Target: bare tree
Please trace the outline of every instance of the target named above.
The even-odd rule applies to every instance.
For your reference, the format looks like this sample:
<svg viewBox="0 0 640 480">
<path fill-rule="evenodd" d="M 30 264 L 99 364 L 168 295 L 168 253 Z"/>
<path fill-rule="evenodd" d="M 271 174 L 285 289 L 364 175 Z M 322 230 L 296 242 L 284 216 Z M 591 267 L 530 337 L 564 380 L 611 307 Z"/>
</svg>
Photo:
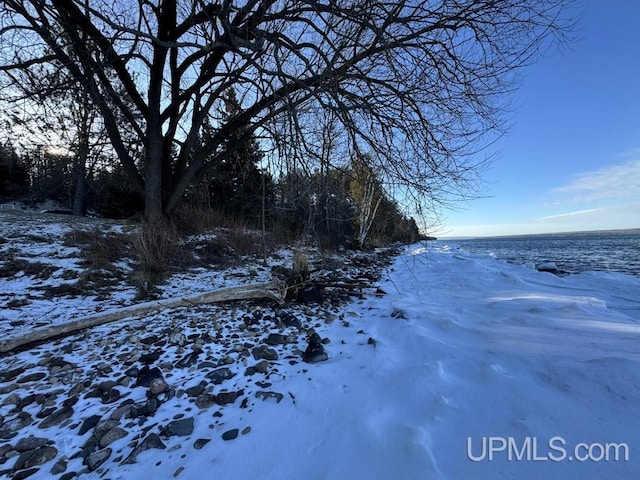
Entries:
<svg viewBox="0 0 640 480">
<path fill-rule="evenodd" d="M 426 201 L 442 201 L 452 194 L 464 194 L 473 184 L 478 163 L 476 154 L 501 131 L 504 93 L 513 88 L 517 70 L 535 60 L 552 45 L 563 40 L 571 23 L 566 7 L 572 0 L 252 0 L 174 0 L 109 2 L 102 0 L 4 0 L 0 8 L 0 72 L 28 70 L 54 60 L 61 62 L 89 94 L 100 111 L 118 158 L 146 200 L 146 216 L 152 222 L 162 222 L 176 207 L 190 183 L 211 163 L 230 154 L 227 138 L 241 128 L 248 135 L 258 132 L 274 145 L 300 158 L 312 145 L 305 143 L 309 114 L 318 109 L 332 112 L 341 124 L 340 133 L 358 155 L 371 153 L 386 181 L 401 184 Z M 242 108 L 232 117 L 220 120 L 206 144 L 199 142 L 201 127 L 231 86 L 236 90 Z M 144 158 L 140 169 L 125 146 L 122 138 L 131 131 L 144 144 Z M 116 122 L 117 115 L 127 120 L 125 125 Z M 121 101 L 122 89 L 131 102 Z"/>
</svg>

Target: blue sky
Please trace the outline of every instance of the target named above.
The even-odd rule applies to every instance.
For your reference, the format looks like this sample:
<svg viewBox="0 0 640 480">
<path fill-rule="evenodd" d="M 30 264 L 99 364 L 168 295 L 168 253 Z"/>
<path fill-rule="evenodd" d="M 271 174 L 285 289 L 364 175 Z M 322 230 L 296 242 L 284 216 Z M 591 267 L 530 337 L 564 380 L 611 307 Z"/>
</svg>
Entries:
<svg viewBox="0 0 640 480">
<path fill-rule="evenodd" d="M 640 228 L 640 0 L 586 0 L 584 4 L 585 11 L 576 32 L 577 40 L 561 52 L 555 52 L 525 70 L 521 87 L 513 96 L 512 126 L 508 134 L 494 145 L 497 157 L 485 175 L 484 191 L 486 196 L 461 205 L 459 211 L 447 211 L 438 236 L 477 236 L 627 228 Z"/>
</svg>

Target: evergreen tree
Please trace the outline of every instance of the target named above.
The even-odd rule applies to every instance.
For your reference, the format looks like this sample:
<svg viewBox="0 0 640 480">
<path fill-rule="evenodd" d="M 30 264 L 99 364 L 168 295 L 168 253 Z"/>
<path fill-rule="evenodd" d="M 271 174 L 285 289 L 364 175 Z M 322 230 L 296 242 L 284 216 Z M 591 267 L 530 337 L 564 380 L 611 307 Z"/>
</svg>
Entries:
<svg viewBox="0 0 640 480">
<path fill-rule="evenodd" d="M 229 153 L 213 164 L 206 181 L 209 198 L 209 205 L 213 208 L 229 215 L 238 216 L 254 221 L 261 217 L 264 194 L 266 197 L 266 205 L 271 206 L 273 202 L 273 189 L 271 177 L 258 168 L 264 156 L 256 136 L 245 127 L 237 128 L 226 140 L 223 148 Z M 230 89 L 223 95 L 224 109 L 222 113 L 222 123 L 231 122 L 242 110 L 234 89 Z M 203 127 L 203 142 L 206 143 L 215 130 L 208 120 Z"/>
</svg>

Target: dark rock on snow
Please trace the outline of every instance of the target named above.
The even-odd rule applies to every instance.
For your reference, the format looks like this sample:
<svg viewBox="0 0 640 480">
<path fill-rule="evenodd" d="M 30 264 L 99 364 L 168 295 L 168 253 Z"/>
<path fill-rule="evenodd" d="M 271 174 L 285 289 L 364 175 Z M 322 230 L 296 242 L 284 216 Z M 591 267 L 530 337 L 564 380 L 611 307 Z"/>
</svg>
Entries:
<svg viewBox="0 0 640 480">
<path fill-rule="evenodd" d="M 96 470 L 99 466 L 103 464 L 110 456 L 113 451 L 109 448 L 104 448 L 106 449 L 99 450 L 88 455 L 84 460 L 84 464 L 92 471 Z"/>
<path fill-rule="evenodd" d="M 328 360 L 328 355 L 325 350 L 323 346 L 321 337 L 317 333 L 313 332 L 309 339 L 309 343 L 303 355 L 303 361 L 307 363 L 316 363 Z"/>
<path fill-rule="evenodd" d="M 205 438 L 200 438 L 195 441 L 193 445 L 194 449 L 199 450 L 201 449 L 207 444 L 211 441 L 211 439 Z"/>
<path fill-rule="evenodd" d="M 278 360 L 278 354 L 274 349 L 269 347 L 265 345 L 261 345 L 256 347 L 252 350 L 252 354 L 254 359 L 258 360 L 262 359 L 274 361 Z"/>
<path fill-rule="evenodd" d="M 144 451 L 151 449 L 166 449 L 166 445 L 162 441 L 158 435 L 154 433 L 151 433 L 139 444 L 135 447 L 129 455 L 122 463 L 125 464 L 130 464 L 134 463 L 137 459 L 137 455 Z"/>
<path fill-rule="evenodd" d="M 162 431 L 162 435 L 167 436 L 185 436 L 189 435 L 193 432 L 194 428 L 194 417 L 176 420 L 171 422 L 164 427 Z"/>
<path fill-rule="evenodd" d="M 225 380 L 227 380 L 231 378 L 236 375 L 227 367 L 222 367 L 207 374 L 206 377 L 210 379 L 213 383 L 217 385 L 221 384 Z"/>
<path fill-rule="evenodd" d="M 18 458 L 14 466 L 14 470 L 19 470 L 26 469 L 41 465 L 51 460 L 57 456 L 58 452 L 56 448 L 49 446 L 44 446 L 36 449 L 23 452 Z"/>
<path fill-rule="evenodd" d="M 256 398 L 261 399 L 264 401 L 271 399 L 275 399 L 276 403 L 280 403 L 283 399 L 284 398 L 283 394 L 277 392 L 265 391 L 258 391 L 255 395 Z"/>
<path fill-rule="evenodd" d="M 154 379 L 160 378 L 164 380 L 161 370 L 157 367 L 150 369 L 146 364 L 138 373 L 136 382 L 134 386 L 136 387 L 140 386 L 145 387 L 149 387 Z"/>
<path fill-rule="evenodd" d="M 78 432 L 78 435 L 82 436 L 83 435 L 96 426 L 101 418 L 101 416 L 99 415 L 92 415 L 84 420 Z"/>
<path fill-rule="evenodd" d="M 73 415 L 74 411 L 72 407 L 64 407 L 57 410 L 52 413 L 37 426 L 42 429 L 61 424 L 65 420 L 69 418 Z"/>
<path fill-rule="evenodd" d="M 239 431 L 240 430 L 236 428 L 227 431 L 222 434 L 222 439 L 226 441 L 232 440 L 238 437 Z"/>
</svg>

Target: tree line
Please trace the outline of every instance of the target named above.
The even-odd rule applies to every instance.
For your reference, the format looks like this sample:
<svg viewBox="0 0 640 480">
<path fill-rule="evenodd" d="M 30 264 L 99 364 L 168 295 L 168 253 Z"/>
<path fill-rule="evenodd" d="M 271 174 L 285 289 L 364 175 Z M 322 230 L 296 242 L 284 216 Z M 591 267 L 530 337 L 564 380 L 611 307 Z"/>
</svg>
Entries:
<svg viewBox="0 0 640 480">
<path fill-rule="evenodd" d="M 233 154 L 217 163 L 185 192 L 183 205 L 197 209 L 214 211 L 231 220 L 241 221 L 249 227 L 260 228 L 263 219 L 269 229 L 275 225 L 287 231 L 290 237 L 310 236 L 328 246 L 349 245 L 361 248 L 366 244 L 383 245 L 392 242 L 411 242 L 419 239 L 420 235 L 416 220 L 405 216 L 395 199 L 386 193 L 381 182 L 364 159 L 353 158 L 344 167 L 310 171 L 301 167 L 277 176 L 268 168 L 258 138 L 237 132 L 227 140 L 236 146 Z M 85 135 L 77 134 L 87 123 L 76 124 L 79 119 L 83 122 L 90 115 L 77 115 L 77 110 L 64 111 L 58 102 L 55 131 L 75 132 L 65 149 L 39 146 L 19 151 L 8 143 L 0 144 L 0 201 L 18 201 L 25 205 L 36 206 L 53 199 L 66 213 L 77 215 L 91 214 L 114 219 L 140 218 L 144 211 L 144 199 L 130 182 L 127 175 L 110 156 L 100 136 L 87 131 Z M 225 95 L 225 115 L 232 115 L 240 106 L 232 88 Z M 48 121 L 39 126 L 33 123 L 28 127 L 32 136 L 46 136 L 54 126 Z M 14 123 L 7 122 L 5 130 L 28 128 L 14 118 Z M 206 124 L 202 141 L 206 142 L 210 127 Z"/>
</svg>

